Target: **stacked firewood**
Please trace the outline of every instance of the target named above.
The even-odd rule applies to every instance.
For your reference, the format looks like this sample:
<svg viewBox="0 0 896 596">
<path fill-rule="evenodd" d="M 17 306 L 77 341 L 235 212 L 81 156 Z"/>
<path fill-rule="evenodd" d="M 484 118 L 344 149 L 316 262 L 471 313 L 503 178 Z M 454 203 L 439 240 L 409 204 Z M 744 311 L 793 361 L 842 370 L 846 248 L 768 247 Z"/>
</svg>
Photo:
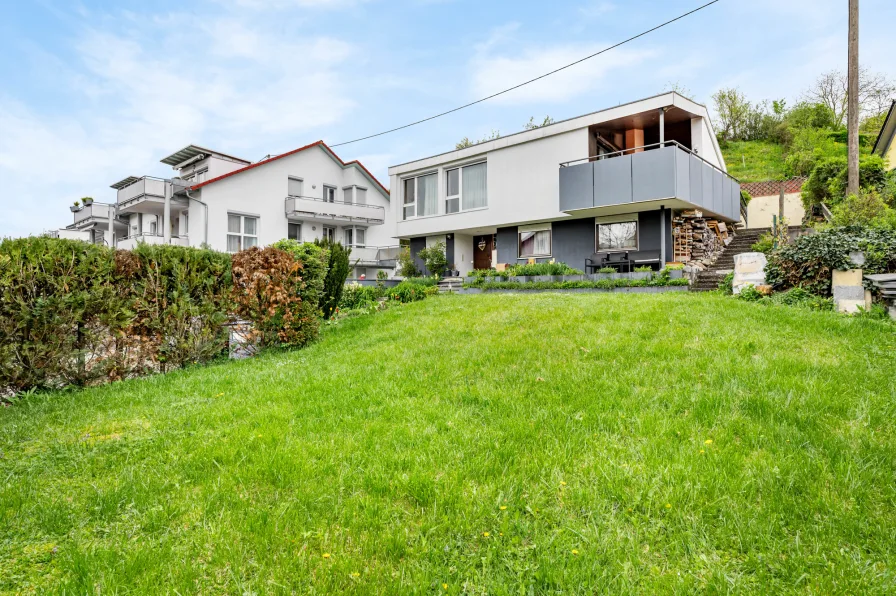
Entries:
<svg viewBox="0 0 896 596">
<path fill-rule="evenodd" d="M 685 210 L 676 214 L 673 218 L 673 258 L 676 262 L 689 263 L 700 266 L 710 265 L 718 256 L 724 247 L 727 236 L 723 239 L 718 221 L 711 218 L 704 218 L 702 212 L 695 210 Z M 723 222 L 721 228 L 725 229 Z"/>
</svg>

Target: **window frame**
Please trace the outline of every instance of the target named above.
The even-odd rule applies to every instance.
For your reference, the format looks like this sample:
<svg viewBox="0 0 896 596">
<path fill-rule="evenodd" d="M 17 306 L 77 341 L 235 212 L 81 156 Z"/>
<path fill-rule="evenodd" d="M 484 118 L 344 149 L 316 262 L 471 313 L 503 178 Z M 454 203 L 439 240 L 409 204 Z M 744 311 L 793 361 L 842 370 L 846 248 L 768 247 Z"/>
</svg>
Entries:
<svg viewBox="0 0 896 596">
<path fill-rule="evenodd" d="M 326 241 L 328 238 L 331 243 L 336 243 L 336 226 L 321 226 L 321 238 Z"/>
<path fill-rule="evenodd" d="M 343 244 L 348 247 L 359 248 L 366 248 L 366 236 L 367 226 L 344 226 L 343 229 L 345 243 Z M 362 232 L 364 237 L 362 242 L 358 244 L 358 232 Z M 349 232 L 351 235 L 352 242 L 347 242 Z"/>
<path fill-rule="evenodd" d="M 444 202 L 444 214 L 450 214 L 458 213 L 461 211 L 462 185 L 462 172 L 463 166 L 459 166 L 449 169 L 445 169 L 445 190 L 446 194 Z M 457 172 L 457 193 L 453 194 L 450 194 L 450 176 L 452 172 Z M 456 209 L 450 212 L 448 206 L 450 201 L 456 201 Z"/>
<path fill-rule="evenodd" d="M 300 197 L 304 196 L 304 179 L 298 176 L 288 175 L 287 178 L 287 197 Z M 301 187 L 301 194 L 296 195 L 289 192 L 290 182 L 298 182 Z"/>
<path fill-rule="evenodd" d="M 336 202 L 336 195 L 338 188 L 335 186 L 323 184 L 323 202 L 334 203 Z M 328 196 L 331 190 L 332 192 L 332 201 Z"/>
<path fill-rule="evenodd" d="M 301 242 L 302 234 L 302 226 L 303 228 L 302 222 L 288 221 L 287 224 L 287 239 L 294 239 Z M 291 226 L 297 226 L 298 232 L 295 238 L 290 237 L 290 230 Z"/>
<path fill-rule="evenodd" d="M 552 226 L 546 227 L 539 227 L 532 229 L 525 229 L 522 227 L 518 228 L 518 259 L 541 258 L 548 258 L 552 257 L 553 249 L 553 235 Z M 537 234 L 545 232 L 549 234 L 548 251 L 546 254 L 523 254 L 523 242 L 522 235 L 525 233 L 530 233 Z"/>
<path fill-rule="evenodd" d="M 419 181 L 420 179 L 435 175 L 437 179 L 436 186 L 436 192 L 439 193 L 439 186 L 438 181 L 439 177 L 439 171 L 428 171 L 402 179 L 402 209 L 403 221 L 420 218 L 431 217 L 439 215 L 438 210 L 438 198 L 436 204 L 437 213 L 424 215 L 419 215 Z M 407 183 L 413 181 L 414 191 L 414 196 L 413 201 L 407 202 Z M 410 217 L 407 216 L 406 211 L 409 207 L 414 207 L 414 215 Z"/>
<path fill-rule="evenodd" d="M 622 219 L 615 221 L 595 221 L 595 252 L 613 252 L 636 251 L 640 250 L 640 229 L 639 220 L 637 219 Z M 602 249 L 600 246 L 600 226 L 608 226 L 622 224 L 631 223 L 635 224 L 635 235 L 634 233 L 635 245 L 633 248 L 606 248 Z"/>
<path fill-rule="evenodd" d="M 258 246 L 258 241 L 260 220 L 260 216 L 252 214 L 248 214 L 235 212 L 227 212 L 228 221 L 227 232 L 226 234 L 228 246 L 226 247 L 228 253 L 233 254 L 254 246 Z M 230 232 L 230 217 L 238 217 L 240 222 L 240 232 Z M 229 242 L 231 236 L 239 239 L 239 249 L 236 251 L 229 250 Z M 249 234 L 246 231 L 246 220 L 254 220 L 255 226 L 255 234 Z M 248 238 L 254 238 L 254 244 L 247 245 L 245 240 Z"/>
</svg>

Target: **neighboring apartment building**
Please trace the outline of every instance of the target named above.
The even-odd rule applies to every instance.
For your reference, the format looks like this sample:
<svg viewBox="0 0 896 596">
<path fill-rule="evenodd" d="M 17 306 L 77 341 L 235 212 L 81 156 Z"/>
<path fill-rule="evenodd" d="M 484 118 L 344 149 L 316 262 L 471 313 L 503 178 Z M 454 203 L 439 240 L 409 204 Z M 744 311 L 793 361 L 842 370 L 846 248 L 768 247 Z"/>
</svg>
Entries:
<svg viewBox="0 0 896 596">
<path fill-rule="evenodd" d="M 732 225 L 741 219 L 740 184 L 729 176 L 705 107 L 672 92 L 389 168 L 396 225 L 394 236 L 409 240 L 412 253 L 438 242 L 445 242 L 449 261 L 461 274 L 502 264 L 556 260 L 581 269 L 594 252 L 660 250 L 661 262 L 671 260 L 673 244 L 673 212 L 693 209 Z"/>
<path fill-rule="evenodd" d="M 353 276 L 375 277 L 380 269 L 393 273 L 398 251 L 388 190 L 358 161 L 343 162 L 324 142 L 320 141 L 287 153 L 267 158 L 256 163 L 192 144 L 161 160 L 175 170 L 175 176 L 170 179 L 129 176 L 111 186 L 117 193 L 113 230 L 108 230 L 108 221 L 90 217 L 97 229 L 106 226 L 102 241 L 124 249 L 132 248 L 140 242 L 197 246 L 207 245 L 216 250 L 234 252 L 253 246 L 265 246 L 287 237 L 307 242 L 326 237 L 352 247 Z M 71 230 L 78 226 L 81 211 L 77 211 Z"/>
<path fill-rule="evenodd" d="M 896 101 L 893 101 L 881 130 L 873 148 L 872 153 L 880 156 L 886 160 L 890 170 L 896 169 Z"/>
</svg>

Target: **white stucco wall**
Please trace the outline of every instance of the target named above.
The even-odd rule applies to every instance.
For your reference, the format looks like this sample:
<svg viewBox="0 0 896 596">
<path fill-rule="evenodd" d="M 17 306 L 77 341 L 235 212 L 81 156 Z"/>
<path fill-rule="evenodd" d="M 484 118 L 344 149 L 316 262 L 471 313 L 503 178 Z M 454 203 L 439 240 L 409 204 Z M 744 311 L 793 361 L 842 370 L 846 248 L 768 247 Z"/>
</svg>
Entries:
<svg viewBox="0 0 896 596">
<path fill-rule="evenodd" d="M 694 115 L 691 121 L 692 142 L 701 158 L 724 170 L 725 165 L 711 129 L 706 108 L 674 93 L 669 93 L 505 137 L 463 149 L 425 158 L 390 168 L 390 183 L 393 198 L 392 207 L 397 237 L 407 238 L 459 231 L 469 234 L 486 233 L 498 227 L 569 218 L 569 214 L 559 211 L 559 163 L 589 157 L 588 126 L 674 105 Z M 445 215 L 446 170 L 482 161 L 487 161 L 487 208 Z M 432 172 L 438 173 L 439 214 L 403 220 L 403 180 Z"/>
<path fill-rule="evenodd" d="M 773 223 L 773 216 L 779 214 L 779 195 L 760 197 L 753 197 L 747 208 L 747 222 L 749 228 L 770 228 Z M 791 193 L 784 196 L 784 215 L 788 221 L 789 225 L 800 225 L 805 215 L 805 210 L 802 203 L 800 193 Z"/>
<path fill-rule="evenodd" d="M 349 185 L 356 185 L 367 189 L 366 204 L 384 206 L 385 223 L 377 225 L 358 222 L 358 226 L 366 226 L 366 246 L 391 246 L 399 244 L 394 237 L 394 221 L 387 194 L 367 177 L 355 165 L 344 168 L 320 147 L 313 147 L 301 152 L 278 159 L 205 186 L 191 193 L 208 205 L 208 244 L 215 250 L 226 250 L 228 213 L 258 217 L 258 245 L 265 246 L 287 237 L 288 222 L 302 223 L 302 241 L 311 241 L 321 237 L 324 224 L 336 228 L 336 239 L 343 242 L 343 229 L 347 222 L 335 221 L 325 224 L 318 221 L 304 221 L 299 218 L 288 220 L 285 213 L 285 202 L 288 192 L 288 178 L 292 176 L 304 179 L 304 196 L 322 198 L 324 184 L 338 188 L 337 200 L 342 200 L 342 187 Z M 203 243 L 204 229 L 203 206 L 192 200 L 189 207 L 190 245 L 198 246 Z"/>
</svg>

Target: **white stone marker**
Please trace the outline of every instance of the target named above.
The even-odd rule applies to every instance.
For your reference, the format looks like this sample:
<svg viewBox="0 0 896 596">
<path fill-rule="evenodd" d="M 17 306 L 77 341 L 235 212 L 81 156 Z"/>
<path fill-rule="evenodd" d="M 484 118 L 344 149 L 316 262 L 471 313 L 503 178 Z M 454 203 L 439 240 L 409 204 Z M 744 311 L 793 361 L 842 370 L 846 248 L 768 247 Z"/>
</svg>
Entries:
<svg viewBox="0 0 896 596">
<path fill-rule="evenodd" d="M 832 275 L 832 291 L 835 307 L 838 312 L 851 314 L 855 314 L 861 309 L 870 309 L 871 296 L 869 291 L 866 291 L 862 284 L 863 275 L 861 269 L 851 269 L 847 270 L 833 270 Z"/>
<path fill-rule="evenodd" d="M 733 283 L 733 293 L 737 296 L 745 287 L 765 285 L 766 279 L 764 270 L 767 263 L 767 259 L 764 253 L 757 252 L 737 254 L 734 258 L 735 265 Z"/>
</svg>

